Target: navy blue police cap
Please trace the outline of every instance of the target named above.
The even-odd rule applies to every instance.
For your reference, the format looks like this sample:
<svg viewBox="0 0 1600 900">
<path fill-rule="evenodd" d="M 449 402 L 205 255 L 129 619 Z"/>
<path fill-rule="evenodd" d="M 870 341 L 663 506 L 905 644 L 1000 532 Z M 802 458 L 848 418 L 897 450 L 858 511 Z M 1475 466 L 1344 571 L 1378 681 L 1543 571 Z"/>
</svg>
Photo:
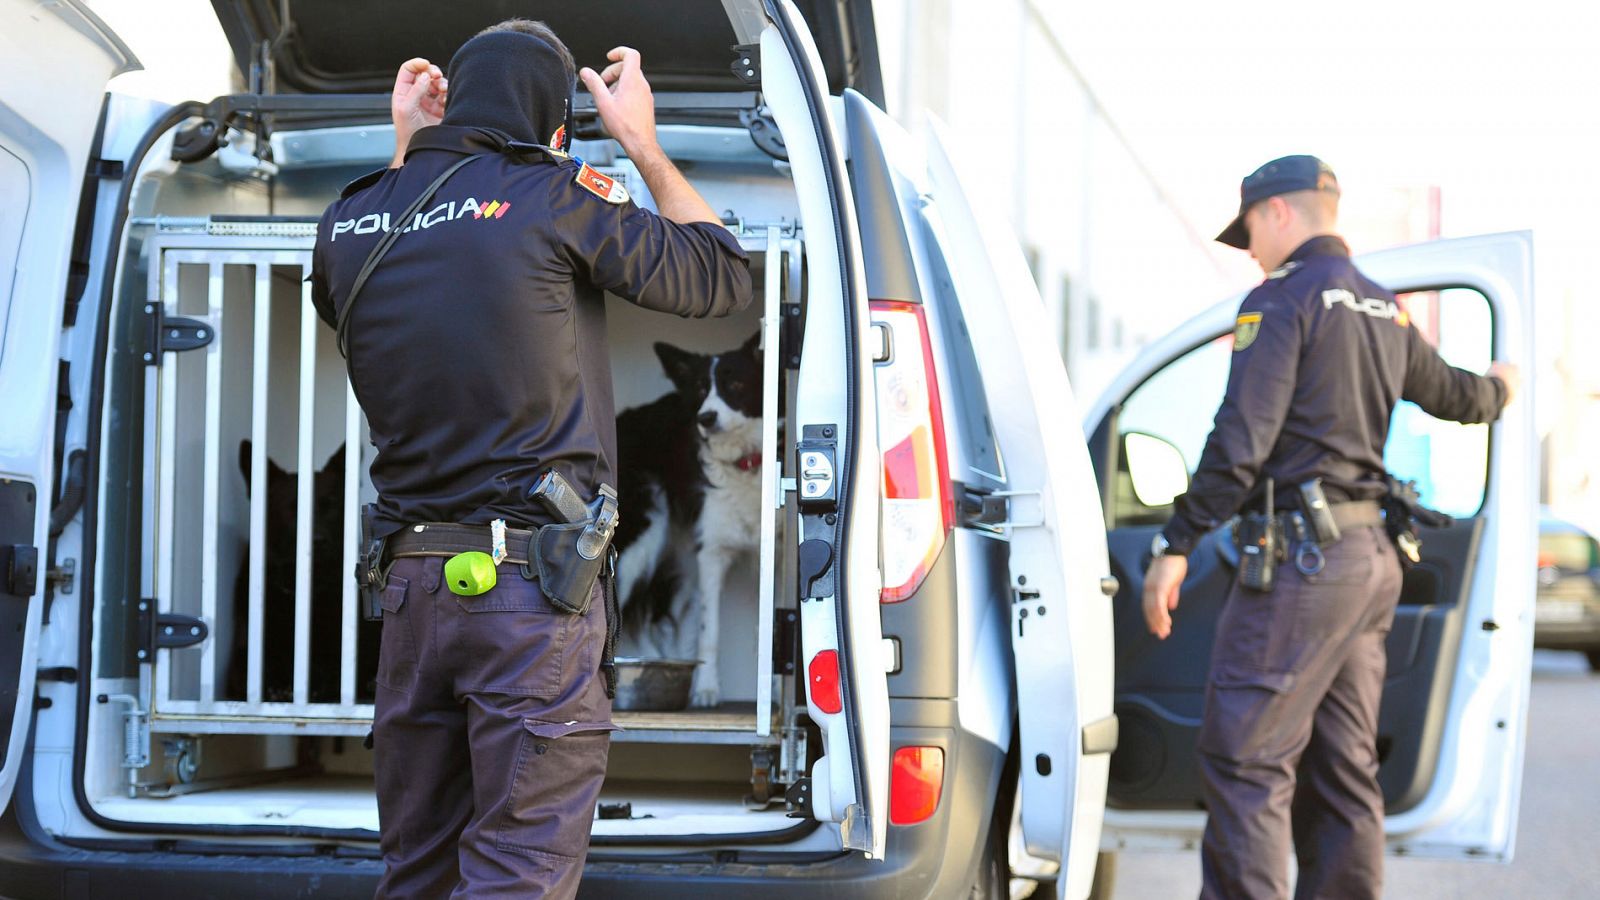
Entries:
<svg viewBox="0 0 1600 900">
<path fill-rule="evenodd" d="M 1256 203 L 1274 196 L 1302 190 L 1324 190 L 1338 195 L 1339 185 L 1331 167 L 1316 157 L 1308 155 L 1293 155 L 1272 160 L 1245 177 L 1241 183 L 1241 200 L 1238 215 L 1215 239 L 1220 242 L 1241 249 L 1249 249 L 1249 236 L 1245 221 L 1246 211 Z"/>
</svg>

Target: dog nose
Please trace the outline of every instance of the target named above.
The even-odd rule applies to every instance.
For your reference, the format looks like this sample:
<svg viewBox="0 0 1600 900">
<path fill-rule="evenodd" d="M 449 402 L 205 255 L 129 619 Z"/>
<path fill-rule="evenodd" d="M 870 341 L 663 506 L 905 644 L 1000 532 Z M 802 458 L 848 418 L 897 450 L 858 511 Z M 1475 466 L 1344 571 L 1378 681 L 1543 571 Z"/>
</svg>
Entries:
<svg viewBox="0 0 1600 900">
<path fill-rule="evenodd" d="M 713 410 L 702 411 L 698 416 L 697 420 L 701 427 L 708 429 L 712 428 L 716 424 L 718 416 L 717 412 Z"/>
</svg>

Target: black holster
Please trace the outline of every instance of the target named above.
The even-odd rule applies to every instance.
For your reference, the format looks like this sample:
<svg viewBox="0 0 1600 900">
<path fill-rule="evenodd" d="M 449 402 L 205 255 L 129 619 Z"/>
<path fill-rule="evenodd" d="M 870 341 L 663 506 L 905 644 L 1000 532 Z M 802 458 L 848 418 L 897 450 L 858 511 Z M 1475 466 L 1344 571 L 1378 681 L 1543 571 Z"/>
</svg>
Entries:
<svg viewBox="0 0 1600 900">
<path fill-rule="evenodd" d="M 529 552 L 530 561 L 523 571 L 524 577 L 537 579 L 543 592 L 555 607 L 570 614 L 583 615 L 588 612 L 593 598 L 593 590 L 609 555 L 608 547 L 592 559 L 581 553 L 580 542 L 589 526 L 587 522 L 546 525 L 538 529 L 530 543 Z"/>
<path fill-rule="evenodd" d="M 387 538 L 375 537 L 376 527 L 376 504 L 367 504 L 362 507 L 359 535 L 358 554 L 354 575 L 356 581 L 363 619 L 369 621 L 378 621 L 382 620 L 381 596 L 387 585 L 387 578 L 392 561 L 385 561 Z"/>
</svg>

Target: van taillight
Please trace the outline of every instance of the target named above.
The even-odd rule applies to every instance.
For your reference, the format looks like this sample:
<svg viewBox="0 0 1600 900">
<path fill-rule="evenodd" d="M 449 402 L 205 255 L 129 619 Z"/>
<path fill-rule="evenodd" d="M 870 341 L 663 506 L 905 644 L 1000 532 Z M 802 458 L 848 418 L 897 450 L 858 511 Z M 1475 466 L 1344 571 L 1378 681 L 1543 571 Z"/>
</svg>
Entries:
<svg viewBox="0 0 1600 900">
<path fill-rule="evenodd" d="M 917 824 L 930 818 L 936 810 L 941 796 L 944 767 L 943 749 L 936 747 L 909 746 L 898 748 L 893 755 L 890 794 L 890 820 L 892 824 L 903 825 Z"/>
<path fill-rule="evenodd" d="M 875 364 L 879 446 L 883 460 L 882 549 L 883 582 L 882 601 L 886 603 L 902 601 L 916 592 L 942 550 L 954 519 L 953 496 L 950 489 L 943 419 L 929 335 L 922 306 L 909 302 L 876 300 L 871 302 L 873 324 L 888 329 L 888 358 Z"/>
</svg>

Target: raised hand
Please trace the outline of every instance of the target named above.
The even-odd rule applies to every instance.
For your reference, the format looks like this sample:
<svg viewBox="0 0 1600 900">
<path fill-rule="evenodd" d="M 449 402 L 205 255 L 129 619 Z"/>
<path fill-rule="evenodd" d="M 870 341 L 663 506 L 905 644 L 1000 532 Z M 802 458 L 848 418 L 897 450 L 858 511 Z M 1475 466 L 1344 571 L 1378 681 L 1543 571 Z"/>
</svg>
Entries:
<svg viewBox="0 0 1600 900">
<path fill-rule="evenodd" d="M 620 46 L 611 50 L 606 57 L 613 62 L 598 74 L 588 66 L 580 70 L 579 77 L 594 98 L 595 105 L 607 130 L 631 157 L 646 151 L 656 145 L 656 129 L 653 97 L 650 86 L 641 71 L 641 57 L 638 51 L 630 47 Z"/>
<path fill-rule="evenodd" d="M 408 60 L 398 70 L 391 98 L 391 114 L 396 136 L 396 149 L 391 168 L 402 165 L 410 138 L 419 128 L 439 124 L 443 117 L 449 83 L 441 70 L 427 60 L 419 57 Z"/>
</svg>

